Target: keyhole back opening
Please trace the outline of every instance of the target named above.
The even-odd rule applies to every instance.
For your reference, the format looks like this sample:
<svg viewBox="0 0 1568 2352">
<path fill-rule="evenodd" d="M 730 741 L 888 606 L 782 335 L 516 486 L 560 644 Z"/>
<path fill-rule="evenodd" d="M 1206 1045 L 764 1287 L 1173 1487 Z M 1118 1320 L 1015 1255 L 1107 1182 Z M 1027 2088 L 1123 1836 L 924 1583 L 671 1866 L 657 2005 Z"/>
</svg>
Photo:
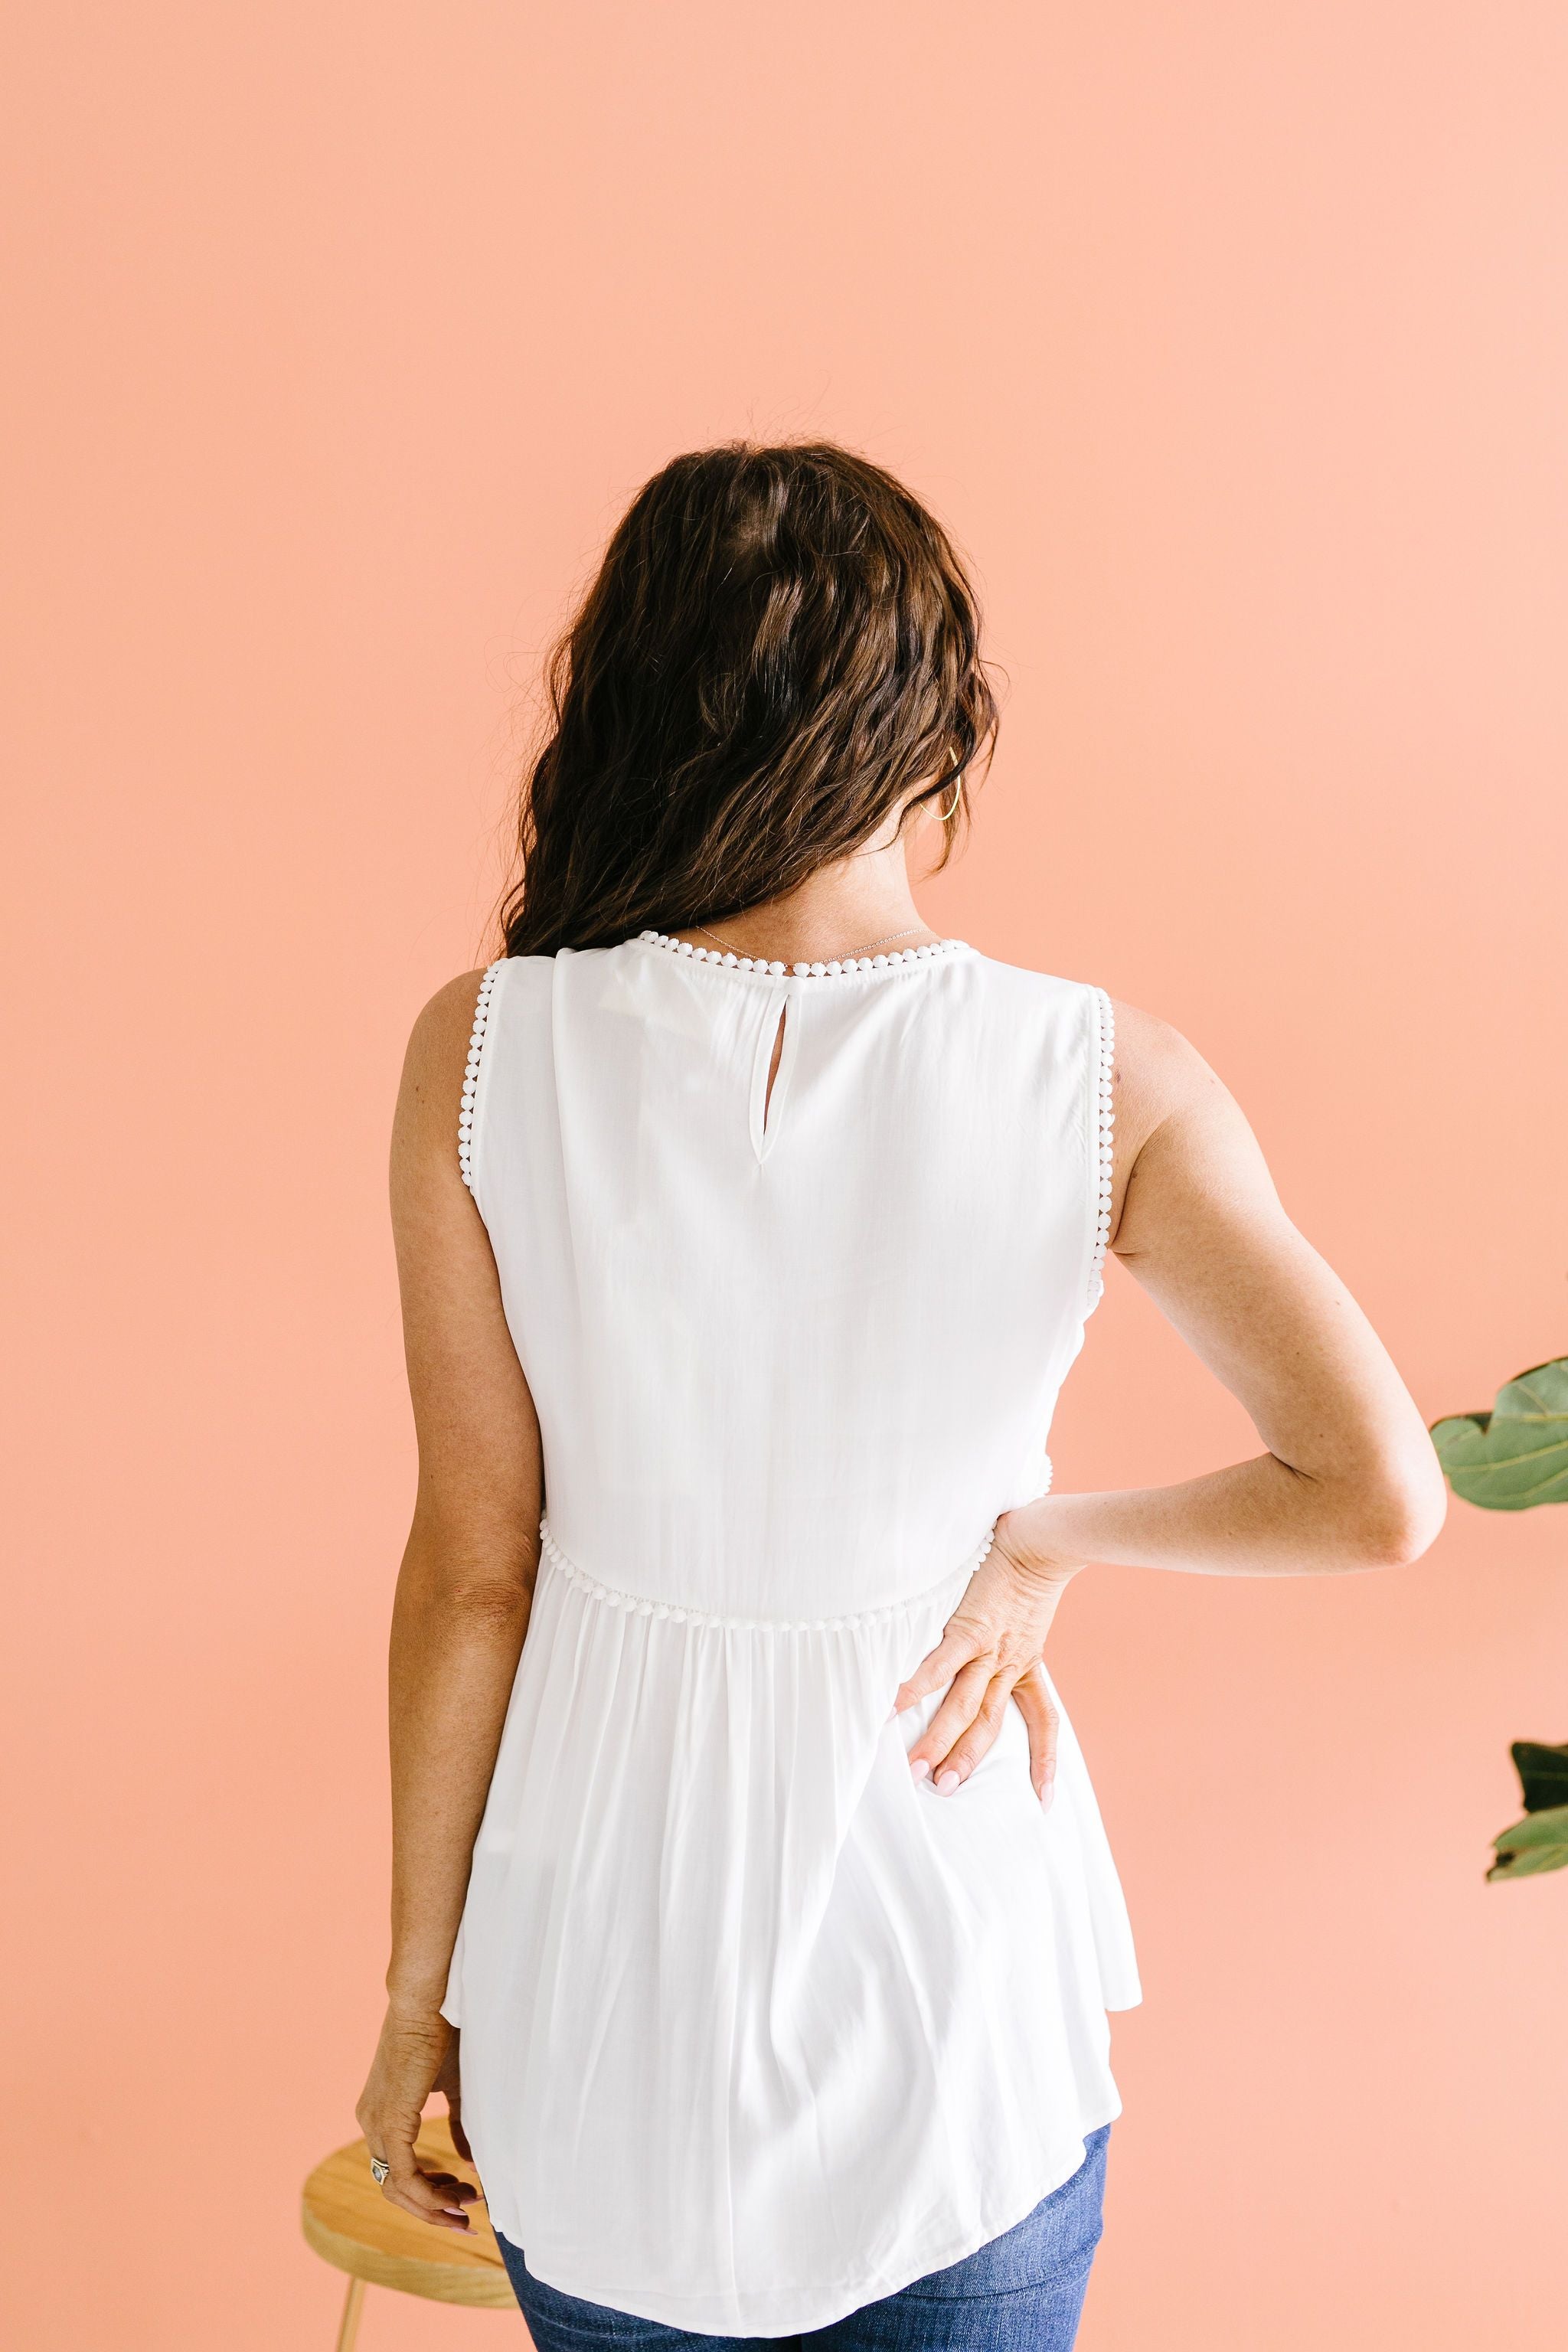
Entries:
<svg viewBox="0 0 1568 2352">
<path fill-rule="evenodd" d="M 796 1040 L 796 1008 L 787 995 L 773 995 L 763 1007 L 758 1031 L 753 1067 L 750 1117 L 751 1138 L 757 1160 L 762 1162 L 773 1144 L 783 1110 Z"/>
</svg>

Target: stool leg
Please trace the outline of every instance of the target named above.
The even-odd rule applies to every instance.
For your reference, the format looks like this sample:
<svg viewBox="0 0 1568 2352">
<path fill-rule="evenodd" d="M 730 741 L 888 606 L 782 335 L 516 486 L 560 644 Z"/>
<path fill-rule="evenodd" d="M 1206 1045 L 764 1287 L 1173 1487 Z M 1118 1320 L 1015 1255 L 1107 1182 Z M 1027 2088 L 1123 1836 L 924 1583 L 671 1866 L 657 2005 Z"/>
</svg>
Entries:
<svg viewBox="0 0 1568 2352">
<path fill-rule="evenodd" d="M 337 2339 L 336 2352 L 353 2352 L 357 2337 L 365 2286 L 364 2281 L 357 2277 L 350 2277 Z"/>
</svg>

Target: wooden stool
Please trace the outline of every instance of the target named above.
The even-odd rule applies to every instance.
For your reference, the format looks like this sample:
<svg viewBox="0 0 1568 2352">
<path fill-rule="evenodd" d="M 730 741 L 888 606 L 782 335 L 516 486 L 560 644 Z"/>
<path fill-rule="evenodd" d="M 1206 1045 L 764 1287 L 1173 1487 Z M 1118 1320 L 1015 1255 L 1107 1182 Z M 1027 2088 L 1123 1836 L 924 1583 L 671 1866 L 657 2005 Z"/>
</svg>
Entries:
<svg viewBox="0 0 1568 2352">
<path fill-rule="evenodd" d="M 301 2220 L 306 2242 L 328 2263 L 350 2274 L 336 2352 L 353 2352 L 367 2282 L 446 2303 L 520 2313 L 483 2204 L 469 2207 L 470 2227 L 467 2235 L 439 2230 L 386 2201 L 371 2176 L 367 2146 L 360 2139 L 329 2157 L 310 2173 L 303 2189 Z M 447 2119 L 433 2117 L 424 2123 L 416 2151 L 426 2164 L 473 2182 L 476 2173 L 455 2152 Z"/>
</svg>

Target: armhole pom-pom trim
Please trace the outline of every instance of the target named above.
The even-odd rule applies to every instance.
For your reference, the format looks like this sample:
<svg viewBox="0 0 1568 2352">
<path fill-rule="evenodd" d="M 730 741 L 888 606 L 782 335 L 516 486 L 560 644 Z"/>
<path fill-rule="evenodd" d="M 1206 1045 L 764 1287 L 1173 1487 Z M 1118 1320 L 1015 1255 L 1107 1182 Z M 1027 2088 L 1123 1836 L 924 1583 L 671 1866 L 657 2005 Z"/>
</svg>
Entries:
<svg viewBox="0 0 1568 2352">
<path fill-rule="evenodd" d="M 464 1075 L 458 1126 L 458 1155 L 461 1181 L 472 1194 L 472 1149 L 476 1092 L 492 998 L 503 960 L 492 963 L 486 971 L 478 993 Z"/>
<path fill-rule="evenodd" d="M 1088 1307 L 1091 1311 L 1103 1294 L 1103 1267 L 1110 1238 L 1113 1182 L 1113 1112 L 1114 1015 L 1110 1000 L 1103 990 L 1096 989 L 1098 1047 L 1095 1077 L 1095 1223 L 1090 1262 Z"/>
</svg>

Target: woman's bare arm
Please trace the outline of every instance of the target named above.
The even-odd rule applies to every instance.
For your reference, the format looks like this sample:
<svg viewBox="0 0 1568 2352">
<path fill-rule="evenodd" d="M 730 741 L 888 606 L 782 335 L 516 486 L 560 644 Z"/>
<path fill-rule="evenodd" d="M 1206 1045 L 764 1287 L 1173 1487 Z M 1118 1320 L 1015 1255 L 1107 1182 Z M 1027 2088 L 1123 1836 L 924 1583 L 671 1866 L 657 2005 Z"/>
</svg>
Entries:
<svg viewBox="0 0 1568 2352">
<path fill-rule="evenodd" d="M 1016 1683 L 1032 1669 L 1066 1581 L 1086 1564 L 1112 1562 L 1221 1574 L 1261 1575 L 1362 1569 L 1414 1561 L 1432 1540 L 1444 1520 L 1445 1486 L 1423 1422 L 1383 1346 L 1343 1286 L 1286 1217 L 1254 1137 L 1232 1097 L 1194 1049 L 1167 1025 L 1119 1005 L 1112 1247 L 1194 1349 L 1248 1410 L 1266 1451 L 1254 1458 L 1165 1488 L 1049 1496 L 1003 1516 L 993 1552 L 967 1591 L 941 1643 L 898 1693 L 900 1709 L 952 1685 L 910 1759 L 952 1793 L 989 1747 Z"/>
<path fill-rule="evenodd" d="M 1445 1486 L 1425 1425 L 1384 1349 L 1348 1291 L 1287 1218 L 1252 1132 L 1232 1097 L 1194 1050 L 1165 1024 L 1119 1007 L 1118 1125 L 1128 1129 L 1118 1169 L 1127 1171 L 1113 1212 L 1112 1248 L 1193 1349 L 1247 1409 L 1267 1450 L 1256 1458 L 1166 1489 L 1107 1495 L 1055 1496 L 1009 1518 L 1009 1539 L 1037 1555 L 1238 1574 L 1295 1573 L 1405 1564 L 1425 1550 L 1444 1521 Z"/>
<path fill-rule="evenodd" d="M 439 2014 L 479 1828 L 526 1628 L 538 1556 L 542 1476 L 538 1420 L 507 1328 L 489 1240 L 457 1167 L 457 1134 L 462 1076 L 480 974 L 474 971 L 443 991 L 422 1013 L 411 1038 L 395 1122 L 390 1185 L 410 1386 L 418 1445 L 418 1486 L 412 1526 L 399 1575 L 391 1632 L 390 1695 L 394 1854 L 389 2004 L 378 2051 L 357 2112 L 369 2146 L 392 2167 L 384 2194 L 439 2226 L 466 2228 L 467 2192 L 448 2176 L 424 2173 L 413 2157 L 420 2114 L 432 2088 L 445 2089 L 457 2109 L 453 2034 Z"/>
</svg>

